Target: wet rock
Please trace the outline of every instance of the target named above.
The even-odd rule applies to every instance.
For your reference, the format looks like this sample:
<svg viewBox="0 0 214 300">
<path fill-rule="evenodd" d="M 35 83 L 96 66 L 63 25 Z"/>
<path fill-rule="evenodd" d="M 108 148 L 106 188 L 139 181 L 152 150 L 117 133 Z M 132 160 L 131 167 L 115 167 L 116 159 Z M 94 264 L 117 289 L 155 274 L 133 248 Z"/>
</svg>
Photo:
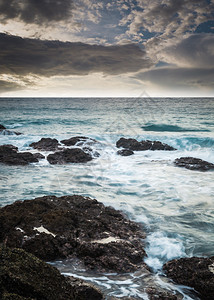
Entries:
<svg viewBox="0 0 214 300">
<path fill-rule="evenodd" d="M 0 129 L 0 135 L 20 135 L 23 133 L 8 130 L 6 129 Z"/>
<path fill-rule="evenodd" d="M 0 250 L 0 284 L 1 288 L 0 293 L 0 299 L 6 300 L 25 300 L 29 299 L 40 300 L 54 300 L 52 299 L 71 300 L 76 299 L 83 300 L 87 299 L 94 300 L 98 300 L 103 299 L 101 292 L 97 289 L 87 283 L 85 283 L 81 280 L 70 277 L 65 277 L 55 268 L 49 265 L 37 258 L 33 255 L 28 253 L 21 249 L 10 249 L 3 246 Z"/>
<path fill-rule="evenodd" d="M 47 138 L 42 138 L 40 141 L 31 143 L 30 146 L 30 147 L 34 147 L 32 148 L 40 150 L 45 151 L 53 151 L 58 150 L 60 145 L 57 139 Z"/>
<path fill-rule="evenodd" d="M 1 123 L 0 126 L 0 130 L 5 130 L 6 129 L 5 126 L 4 127 Z"/>
<path fill-rule="evenodd" d="M 0 146 L 0 162 L 9 165 L 26 165 L 30 163 L 38 162 L 38 160 L 32 153 L 28 152 L 17 152 L 18 150 L 18 148 L 12 145 L 4 145 Z"/>
<path fill-rule="evenodd" d="M 20 135 L 23 133 L 7 130 L 6 127 L 1 124 L 0 125 L 0 134 L 3 135 Z"/>
<path fill-rule="evenodd" d="M 214 292 L 214 255 L 213 257 L 207 258 L 198 257 L 186 258 L 176 259 L 169 262 L 164 265 L 163 269 L 168 277 L 170 277 L 174 282 L 194 288 L 199 294 L 200 299 L 205 300 L 213 300 Z"/>
<path fill-rule="evenodd" d="M 190 157 L 183 157 L 179 158 L 176 158 L 174 162 L 176 166 L 181 167 L 183 167 L 190 170 L 209 171 L 208 170 L 214 169 L 214 164 L 208 162 L 201 159 Z"/>
<path fill-rule="evenodd" d="M 96 143 L 98 142 L 94 139 L 88 138 L 89 137 L 79 136 L 75 136 L 77 137 L 72 137 L 69 139 L 67 139 L 60 141 L 61 143 L 67 146 L 72 146 L 77 145 L 75 146 L 80 146 L 86 143 L 87 141 L 87 145 L 91 145 L 95 143 Z"/>
<path fill-rule="evenodd" d="M 159 141 L 141 140 L 143 141 L 139 142 L 135 139 L 130 138 L 128 139 L 124 138 L 120 138 L 117 142 L 116 144 L 117 148 L 124 147 L 122 148 L 128 149 L 133 151 L 137 151 L 154 150 L 167 150 L 171 151 L 172 150 L 176 150 L 176 149 L 166 144 Z"/>
<path fill-rule="evenodd" d="M 127 149 L 125 149 L 117 151 L 117 154 L 123 156 L 129 156 L 134 154 L 135 153 L 131 150 Z"/>
<path fill-rule="evenodd" d="M 91 269 L 101 271 L 125 272 L 134 271 L 140 268 L 146 268 L 143 259 L 145 255 L 144 246 L 141 240 L 145 238 L 145 234 L 142 230 L 141 226 L 127 219 L 119 212 L 110 207 L 106 207 L 101 203 L 96 200 L 76 195 L 59 197 L 51 196 L 40 197 L 33 200 L 18 201 L 10 205 L 0 208 L 0 242 L 6 241 L 8 247 L 21 247 L 40 258 L 48 261 L 61 258 L 78 258 L 83 261 L 87 269 Z"/>
<path fill-rule="evenodd" d="M 169 292 L 162 290 L 152 287 L 146 289 L 146 292 L 148 295 L 149 300 L 176 300 L 180 299 L 180 300 L 184 298 L 181 296 L 175 295 Z"/>
<path fill-rule="evenodd" d="M 45 159 L 45 156 L 40 153 L 33 153 L 34 158 L 39 159 Z"/>
<path fill-rule="evenodd" d="M 74 148 L 70 149 L 65 149 L 61 151 L 56 152 L 53 154 L 49 154 L 47 158 L 50 164 L 57 164 L 76 163 L 84 163 L 89 161 L 92 160 L 92 156 L 88 153 L 84 152 L 82 149 L 78 148 Z"/>
<path fill-rule="evenodd" d="M 87 153 L 91 154 L 94 158 L 100 157 L 100 153 L 98 151 L 91 149 L 93 148 L 87 147 L 83 147 L 82 150 Z"/>
</svg>

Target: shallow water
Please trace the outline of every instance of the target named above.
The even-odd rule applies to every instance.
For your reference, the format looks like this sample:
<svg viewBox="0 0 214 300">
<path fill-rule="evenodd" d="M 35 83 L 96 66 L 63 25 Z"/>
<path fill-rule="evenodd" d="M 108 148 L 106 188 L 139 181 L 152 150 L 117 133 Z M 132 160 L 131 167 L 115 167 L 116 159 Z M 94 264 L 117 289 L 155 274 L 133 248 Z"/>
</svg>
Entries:
<svg viewBox="0 0 214 300">
<path fill-rule="evenodd" d="M 214 184 L 214 171 L 205 172 L 193 171 L 176 167 L 172 164 L 174 159 L 183 156 L 191 156 L 200 158 L 214 163 L 214 99 L 179 98 L 175 99 L 145 99 L 47 99 L 0 99 L 0 123 L 11 130 L 23 132 L 21 136 L 9 135 L 0 135 L 0 144 L 12 144 L 18 146 L 20 151 L 29 150 L 29 144 L 43 137 L 52 137 L 60 140 L 78 135 L 88 136 L 102 142 L 94 146 L 101 156 L 86 164 L 58 165 L 54 166 L 45 161 L 24 167 L 8 166 L 1 165 L 0 181 L 1 185 L 0 207 L 9 204 L 17 200 L 32 199 L 36 197 L 51 194 L 59 196 L 69 194 L 79 194 L 89 196 L 123 211 L 133 220 L 143 224 L 147 233 L 146 248 L 148 256 L 146 262 L 154 271 L 153 279 L 157 281 L 162 280 L 159 276 L 163 263 L 176 257 L 193 256 L 207 256 L 214 255 Z M 119 278 L 117 283 L 117 275 L 102 275 L 97 277 L 86 273 L 80 269 L 73 270 L 68 262 L 63 262 L 56 265 L 66 274 L 70 273 L 85 277 L 103 288 L 108 295 L 127 296 L 137 296 L 142 299 L 146 299 L 143 280 L 144 274 L 126 274 L 124 281 Z M 176 148 L 178 151 L 150 151 L 136 152 L 134 156 L 124 157 L 116 155 L 117 149 L 115 143 L 121 136 L 141 139 L 159 140 Z M 188 295 L 185 299 L 196 299 L 196 297 Z M 169 288 L 177 289 L 174 285 Z M 191 293 L 185 290 L 185 294 Z"/>
</svg>

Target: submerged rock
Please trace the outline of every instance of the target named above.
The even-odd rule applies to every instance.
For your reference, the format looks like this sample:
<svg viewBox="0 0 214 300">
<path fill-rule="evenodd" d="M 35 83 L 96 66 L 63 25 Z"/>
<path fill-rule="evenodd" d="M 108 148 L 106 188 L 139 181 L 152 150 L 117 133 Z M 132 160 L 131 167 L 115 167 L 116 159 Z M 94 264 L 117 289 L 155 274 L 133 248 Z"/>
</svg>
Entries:
<svg viewBox="0 0 214 300">
<path fill-rule="evenodd" d="M 5 135 L 20 135 L 23 133 L 7 130 L 6 127 L 1 124 L 0 125 L 0 134 Z"/>
<path fill-rule="evenodd" d="M 87 299 L 94 300 L 104 299 L 100 291 L 91 285 L 82 281 L 82 280 L 71 277 L 65 277 L 55 268 L 42 261 L 33 255 L 28 253 L 21 249 L 10 249 L 3 246 L 0 250 L 0 299 L 4 300 L 8 299 L 21 300 L 27 299 L 42 300 L 51 300 L 55 299 L 60 300 L 71 300 L 76 299 L 83 300 Z"/>
<path fill-rule="evenodd" d="M 40 141 L 31 143 L 30 146 L 30 147 L 34 147 L 32 148 L 45 151 L 53 151 L 58 150 L 60 145 L 57 139 L 47 138 L 42 138 Z"/>
<path fill-rule="evenodd" d="M 0 130 L 5 130 L 6 129 L 5 126 L 4 127 L 1 123 L 0 126 Z"/>
<path fill-rule="evenodd" d="M 176 150 L 176 149 L 166 144 L 159 141 L 141 140 L 143 141 L 139 142 L 135 139 L 130 138 L 128 139 L 124 138 L 120 138 L 116 143 L 117 148 L 124 147 L 122 148 L 128 149 L 133 151 L 137 151 L 154 150 L 166 150 L 170 151 L 172 150 Z"/>
<path fill-rule="evenodd" d="M 201 159 L 190 157 L 183 157 L 179 158 L 176 158 L 174 162 L 176 166 L 181 167 L 183 167 L 190 170 L 209 171 L 208 170 L 214 169 L 214 164 L 208 162 Z"/>
<path fill-rule="evenodd" d="M 49 154 L 47 158 L 50 164 L 57 164 L 76 163 L 84 163 L 89 161 L 92 160 L 92 156 L 88 153 L 84 152 L 82 149 L 78 148 L 74 148 L 70 149 L 65 149 L 61 151 L 56 152 L 53 154 Z"/>
<path fill-rule="evenodd" d="M 199 294 L 200 299 L 205 300 L 213 300 L 214 292 L 214 255 L 213 257 L 207 258 L 198 257 L 186 258 L 176 259 L 166 263 L 163 268 L 167 276 L 174 280 L 174 282 L 194 288 Z"/>
<path fill-rule="evenodd" d="M 49 196 L 42 197 L 32 200 L 18 201 L 10 205 L 0 208 L 0 242 L 7 241 L 7 246 L 12 247 L 21 247 L 40 258 L 48 261 L 60 258 L 76 257 L 83 261 L 87 268 L 100 271 L 127 272 L 134 271 L 140 268 L 147 268 L 143 261 L 145 255 L 144 246 L 141 240 L 146 237 L 140 225 L 128 220 L 118 211 L 110 207 L 106 207 L 101 203 L 96 200 L 80 196 L 74 195 L 61 197 Z"/>
<path fill-rule="evenodd" d="M 26 165 L 30 163 L 38 162 L 38 160 L 32 153 L 28 152 L 18 152 L 18 148 L 12 145 L 3 145 L 1 146 L 0 147 L 0 162 L 9 165 Z"/>
<path fill-rule="evenodd" d="M 83 147 L 82 150 L 86 153 L 90 153 L 88 154 L 92 155 L 93 158 L 96 158 L 100 157 L 100 153 L 98 151 L 91 149 L 93 148 L 87 147 Z"/>
<path fill-rule="evenodd" d="M 181 300 L 184 298 L 180 295 L 175 295 L 169 292 L 170 291 L 165 291 L 159 287 L 158 288 L 150 287 L 146 289 L 146 292 L 148 295 L 149 300 L 179 300 L 177 299 Z"/>
<path fill-rule="evenodd" d="M 125 156 L 129 156 L 134 154 L 135 153 L 131 150 L 127 149 L 122 149 L 124 150 L 118 150 L 117 153 L 118 155 Z"/>
<path fill-rule="evenodd" d="M 95 143 L 96 143 L 98 142 L 94 139 L 82 136 L 75 136 L 77 137 L 72 137 L 69 139 L 61 140 L 60 142 L 65 145 L 68 146 L 72 146 L 76 145 L 80 146 L 86 143 L 87 141 L 87 145 L 91 145 Z"/>
</svg>

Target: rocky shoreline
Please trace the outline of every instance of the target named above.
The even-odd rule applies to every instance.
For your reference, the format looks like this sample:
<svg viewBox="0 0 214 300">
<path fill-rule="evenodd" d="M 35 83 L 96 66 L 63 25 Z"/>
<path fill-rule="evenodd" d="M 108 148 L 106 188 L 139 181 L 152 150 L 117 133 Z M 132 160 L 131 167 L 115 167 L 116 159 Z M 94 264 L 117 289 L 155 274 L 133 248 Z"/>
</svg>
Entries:
<svg viewBox="0 0 214 300">
<path fill-rule="evenodd" d="M 94 199 L 77 195 L 60 197 L 50 196 L 41 197 L 31 200 L 17 201 L 10 205 L 0 208 L 0 227 L 1 261 L 0 276 L 2 299 L 101 299 L 105 296 L 95 288 L 83 282 L 73 278 L 65 278 L 54 268 L 42 261 L 53 261 L 60 258 L 77 258 L 83 263 L 85 268 L 96 274 L 108 272 L 127 273 L 137 271 L 142 271 L 149 276 L 153 273 L 143 261 L 146 256 L 144 246 L 145 232 L 141 225 L 129 220 L 120 212 L 110 207 L 106 207 L 101 203 Z M 214 257 L 208 258 L 192 258 L 175 259 L 164 265 L 163 272 L 176 283 L 192 287 L 198 292 L 198 298 L 204 300 L 212 300 L 214 291 Z M 157 299 L 170 300 L 183 299 L 181 295 L 162 290 L 157 286 L 151 286 L 145 290 L 150 300 Z M 28 272 L 32 272 L 31 281 L 26 281 Z M 62 297 L 53 298 L 51 293 L 63 295 Z M 51 292 L 43 297 L 41 293 L 46 293 L 46 289 Z M 10 298 L 14 293 L 20 298 Z M 56 277 L 59 283 L 55 284 Z"/>
<path fill-rule="evenodd" d="M 79 279 L 71 277 L 66 277 L 60 274 L 60 272 L 54 267 L 44 262 L 33 255 L 21 249 L 12 249 L 4 246 L 0 248 L 0 299 L 5 300 L 31 300 L 35 299 L 42 300 L 86 300 L 84 299 L 93 300 L 99 300 L 103 299 L 102 293 L 95 287 Z"/>
<path fill-rule="evenodd" d="M 142 271 L 149 276 L 153 273 L 144 262 L 146 255 L 144 242 L 146 235 L 144 228 L 139 224 L 131 221 L 121 212 L 110 207 L 106 207 L 95 199 L 76 195 L 57 197 L 52 195 L 37 198 L 32 200 L 17 201 L 0 209 L 0 299 L 10 300 L 45 299 L 104 299 L 104 295 L 94 287 L 78 279 L 63 276 L 53 267 L 44 262 L 59 259 L 79 259 L 86 270 L 96 273 L 114 272 L 123 274 L 131 272 Z M 37 163 L 42 159 L 46 159 L 51 164 L 86 163 L 100 156 L 99 152 L 92 147 L 96 145 L 102 145 L 99 141 L 83 136 L 78 136 L 60 141 L 50 138 L 43 138 L 39 141 L 30 144 L 31 149 L 26 152 L 19 152 L 17 147 L 10 145 L 0 145 L 0 163 L 8 165 L 19 165 L 23 166 L 33 163 Z M 214 257 L 207 258 L 199 257 L 176 259 L 166 263 L 163 267 L 164 276 L 175 283 L 185 285 L 194 289 L 198 295 L 198 299 L 207 300 L 212 300 L 214 293 Z M 156 141 L 138 141 L 134 139 L 120 138 L 116 143 L 118 150 L 115 154 L 123 156 L 132 156 L 137 151 L 155 150 L 176 151 L 172 146 Z M 173 166 L 199 171 L 208 171 L 214 169 L 214 164 L 192 157 L 181 157 L 173 161 Z M 173 293 L 161 288 L 157 285 L 144 288 L 149 300 L 161 299 L 166 300 L 179 300 L 184 298 L 179 292 Z M 0 124 L 0 134 L 10 134 L 4 126 Z M 33 276 L 28 277 L 31 271 Z M 21 134 L 13 132 L 11 134 Z M 32 150 L 37 152 L 32 154 Z"/>
<path fill-rule="evenodd" d="M 47 161 L 51 164 L 84 163 L 86 163 L 100 156 L 100 153 L 92 148 L 90 147 L 96 144 L 101 145 L 101 143 L 91 138 L 83 136 L 76 136 L 59 142 L 57 139 L 49 138 L 41 138 L 38 142 L 34 142 L 29 145 L 30 147 L 39 151 L 50 152 L 47 156 Z M 120 138 L 116 143 L 116 147 L 121 149 L 116 152 L 119 156 L 129 156 L 134 155 L 134 151 L 144 151 L 148 150 L 155 151 L 177 151 L 175 148 L 159 141 L 154 141 L 144 140 L 139 142 L 135 139 L 129 138 L 130 139 Z M 10 144 L 8 145 L 0 145 L 0 163 L 3 163 L 7 165 L 25 165 L 38 162 L 46 157 L 40 152 L 36 153 L 26 152 L 18 152 L 18 148 Z M 172 163 L 176 166 L 185 168 L 189 170 L 204 171 L 214 170 L 214 164 L 211 163 L 198 158 L 190 157 L 181 157 L 175 159 Z M 0 131 L 3 130 L 4 126 L 0 124 Z"/>
</svg>

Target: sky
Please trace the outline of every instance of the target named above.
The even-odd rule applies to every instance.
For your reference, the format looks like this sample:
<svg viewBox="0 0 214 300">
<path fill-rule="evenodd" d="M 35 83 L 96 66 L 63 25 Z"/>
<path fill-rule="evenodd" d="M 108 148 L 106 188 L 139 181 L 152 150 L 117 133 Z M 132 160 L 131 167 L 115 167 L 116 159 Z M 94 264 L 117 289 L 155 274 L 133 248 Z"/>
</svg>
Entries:
<svg viewBox="0 0 214 300">
<path fill-rule="evenodd" d="M 0 0 L 0 97 L 142 97 L 146 96 L 157 97 L 214 97 L 214 0 L 136 0 L 118 1 L 70 0 Z"/>
</svg>

